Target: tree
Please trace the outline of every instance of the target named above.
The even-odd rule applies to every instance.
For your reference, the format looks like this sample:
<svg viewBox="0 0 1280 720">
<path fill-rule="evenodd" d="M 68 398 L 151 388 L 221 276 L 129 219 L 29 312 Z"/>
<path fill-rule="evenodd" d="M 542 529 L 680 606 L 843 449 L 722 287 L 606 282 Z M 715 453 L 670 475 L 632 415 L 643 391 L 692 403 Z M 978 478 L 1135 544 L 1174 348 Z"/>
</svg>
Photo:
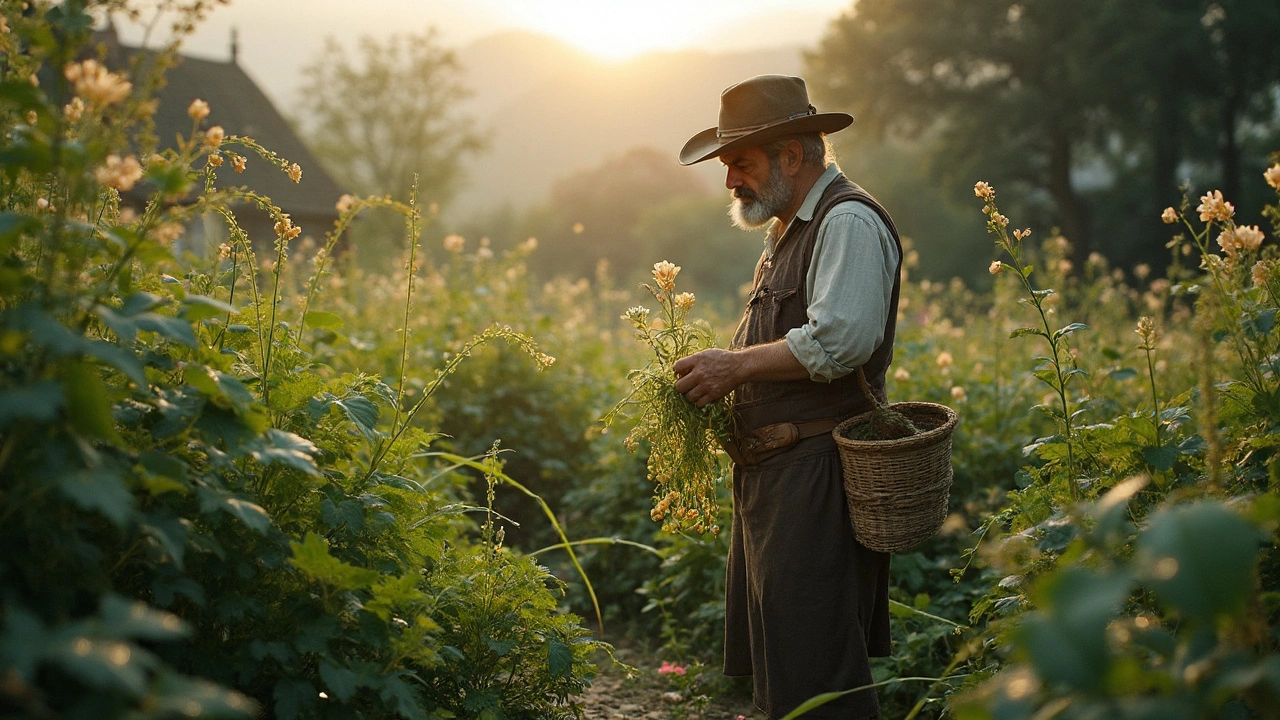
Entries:
<svg viewBox="0 0 1280 720">
<path fill-rule="evenodd" d="M 415 174 L 419 176 L 419 196 L 424 203 L 448 204 L 461 180 L 464 156 L 481 151 L 485 142 L 470 119 L 457 114 L 457 105 L 470 94 L 458 78 L 460 69 L 454 53 L 442 47 L 433 28 L 422 35 L 404 35 L 387 38 L 362 37 L 354 57 L 333 38 L 327 39 L 324 52 L 305 67 L 301 125 L 316 151 L 341 183 L 362 194 L 388 195 L 407 200 Z"/>
<path fill-rule="evenodd" d="M 1051 202 L 1054 217 L 1082 260 L 1093 246 L 1095 213 L 1116 205 L 1108 196 L 1115 190 L 1137 200 L 1143 214 L 1172 203 L 1187 165 L 1228 191 L 1239 187 L 1242 171 L 1240 134 L 1274 121 L 1275 93 L 1280 76 L 1280 51 L 1273 39 L 1280 33 L 1280 6 L 1272 0 L 1153 0 L 1137 4 L 1123 0 L 977 0 L 861 0 L 833 24 L 817 50 L 806 57 L 818 100 L 848 108 L 858 119 L 855 130 L 865 141 L 886 134 L 939 141 L 934 170 L 955 179 L 1023 183 Z M 1153 213 L 1135 229 L 1144 237 L 1165 235 Z M 1107 226 L 1112 231 L 1118 216 L 1109 214 Z"/>
</svg>

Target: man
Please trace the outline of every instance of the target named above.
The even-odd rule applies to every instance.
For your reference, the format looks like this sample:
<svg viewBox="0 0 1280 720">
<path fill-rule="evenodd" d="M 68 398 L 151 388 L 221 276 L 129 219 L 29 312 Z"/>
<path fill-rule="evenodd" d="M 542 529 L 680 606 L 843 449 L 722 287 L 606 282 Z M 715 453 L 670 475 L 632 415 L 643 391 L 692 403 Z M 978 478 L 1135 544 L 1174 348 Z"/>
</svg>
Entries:
<svg viewBox="0 0 1280 720">
<path fill-rule="evenodd" d="M 871 684 L 869 657 L 889 654 L 888 555 L 868 550 L 854 539 L 848 514 L 837 447 L 830 433 L 837 422 L 871 408 L 871 400 L 860 391 L 855 370 L 860 368 L 874 391 L 883 395 L 885 373 L 891 360 L 899 290 L 900 241 L 888 212 L 830 163 L 825 134 L 846 128 L 853 118 L 843 113 L 818 113 L 809 102 L 803 79 L 766 74 L 732 86 L 722 93 L 718 126 L 695 135 L 681 150 L 680 162 L 687 165 L 718 157 L 725 167 L 733 223 L 745 230 L 768 226 L 766 246 L 755 273 L 754 289 L 729 350 L 706 350 L 676 361 L 677 389 L 699 407 L 732 393 L 739 431 L 734 455 L 732 532 L 726 577 L 725 675 L 752 675 L 756 705 L 777 719 L 814 695 Z M 875 718 L 879 710 L 874 690 L 848 694 L 809 713 L 806 718 Z"/>
</svg>

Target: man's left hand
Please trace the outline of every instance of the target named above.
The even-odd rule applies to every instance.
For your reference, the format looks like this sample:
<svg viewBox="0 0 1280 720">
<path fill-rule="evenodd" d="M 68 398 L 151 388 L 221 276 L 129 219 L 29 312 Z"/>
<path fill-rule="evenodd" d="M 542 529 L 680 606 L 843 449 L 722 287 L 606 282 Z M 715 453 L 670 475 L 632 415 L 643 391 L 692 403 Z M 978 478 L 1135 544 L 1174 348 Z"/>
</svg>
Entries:
<svg viewBox="0 0 1280 720">
<path fill-rule="evenodd" d="M 678 378 L 675 388 L 691 402 L 700 408 L 723 398 L 741 384 L 740 375 L 742 359 L 739 353 L 720 349 L 710 349 L 681 358 L 674 363 L 673 369 Z"/>
</svg>

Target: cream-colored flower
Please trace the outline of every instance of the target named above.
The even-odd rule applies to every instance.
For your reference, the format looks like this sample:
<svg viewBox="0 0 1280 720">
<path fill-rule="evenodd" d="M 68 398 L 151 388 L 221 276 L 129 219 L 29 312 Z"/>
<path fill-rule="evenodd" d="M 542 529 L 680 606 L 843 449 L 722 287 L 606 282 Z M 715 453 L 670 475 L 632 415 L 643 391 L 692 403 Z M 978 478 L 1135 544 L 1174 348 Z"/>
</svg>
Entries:
<svg viewBox="0 0 1280 720">
<path fill-rule="evenodd" d="M 585 230 L 584 224 L 580 222 L 575 222 L 571 229 L 574 234 L 582 234 Z"/>
<path fill-rule="evenodd" d="M 130 191 L 143 175 L 143 169 L 136 157 L 132 156 L 121 157 L 117 155 L 110 155 L 105 159 L 105 164 L 95 170 L 95 179 L 102 185 L 114 188 L 120 191 Z"/>
<path fill-rule="evenodd" d="M 462 235 L 452 234 L 445 237 L 443 241 L 444 248 L 449 252 L 454 253 L 458 253 L 462 251 L 465 245 L 465 239 Z"/>
<path fill-rule="evenodd" d="M 344 194 L 339 199 L 335 205 L 335 208 L 339 214 L 346 214 L 355 206 L 356 198 L 350 194 Z"/>
<path fill-rule="evenodd" d="M 1149 276 L 1151 269 L 1149 265 L 1144 263 L 1140 263 L 1134 267 L 1133 272 L 1134 275 L 1137 279 L 1142 280 Z"/>
<path fill-rule="evenodd" d="M 538 248 L 538 241 L 536 237 L 528 237 L 520 246 L 520 250 L 525 253 L 532 253 Z"/>
<path fill-rule="evenodd" d="M 1139 319 L 1135 331 L 1140 337 L 1142 341 L 1138 348 L 1148 350 L 1154 350 L 1158 339 L 1158 333 L 1153 318 L 1149 316 L 1144 316 Z"/>
<path fill-rule="evenodd" d="M 1234 206 L 1225 200 L 1220 190 L 1215 190 L 1199 198 L 1201 202 L 1197 209 L 1201 221 L 1207 222 L 1214 221 L 1226 222 L 1234 215 Z"/>
<path fill-rule="evenodd" d="M 1260 287 L 1265 286 L 1270 277 L 1270 269 L 1264 261 L 1256 262 L 1251 271 L 1251 277 L 1254 285 Z"/>
<path fill-rule="evenodd" d="M 0 34 L 8 34 L 12 31 L 8 25 L 7 18 L 0 16 Z"/>
<path fill-rule="evenodd" d="M 966 391 L 964 387 L 960 386 L 952 386 L 950 390 L 950 394 L 953 399 L 957 401 L 964 401 L 966 398 Z"/>
<path fill-rule="evenodd" d="M 669 293 L 674 287 L 675 279 L 681 268 L 665 260 L 655 263 L 653 270 L 653 276 L 660 289 Z"/>
<path fill-rule="evenodd" d="M 233 170 L 237 173 L 243 173 L 246 167 L 246 159 L 243 155 L 233 154 L 231 156 Z"/>
<path fill-rule="evenodd" d="M 988 202 L 994 200 L 995 192 L 993 188 L 985 181 L 980 181 L 975 184 L 974 189 L 975 196 Z"/>
<path fill-rule="evenodd" d="M 905 368 L 899 367 L 894 370 L 893 378 L 897 381 L 904 382 L 910 380 L 911 376 L 909 371 Z"/>
<path fill-rule="evenodd" d="M 1234 258 L 1243 252 L 1252 252 L 1258 250 L 1265 236 L 1257 226 L 1238 226 L 1224 231 L 1217 238 L 1217 242 L 1228 258 Z"/>
<path fill-rule="evenodd" d="M 632 322 L 638 326 L 646 326 L 648 321 L 650 310 L 642 306 L 633 306 L 626 311 L 621 317 Z"/>
<path fill-rule="evenodd" d="M 993 212 L 990 216 L 990 221 L 995 224 L 1001 227 L 1006 227 L 1009 221 L 1007 217 L 997 212 Z"/>
<path fill-rule="evenodd" d="M 485 260 L 492 259 L 494 255 L 493 251 L 488 247 L 480 247 L 476 254 L 478 258 Z"/>
<path fill-rule="evenodd" d="M 1264 178 L 1269 185 L 1278 191 L 1280 191 L 1280 164 L 1276 164 L 1267 169 L 1264 173 Z"/>
<path fill-rule="evenodd" d="M 296 183 L 300 182 L 302 175 L 302 170 L 297 163 L 293 163 L 286 171 L 289 178 Z"/>
<path fill-rule="evenodd" d="M 63 107 L 64 115 L 71 124 L 79 121 L 83 114 L 86 106 L 81 98 L 77 96 L 72 98 L 70 102 Z"/>
<path fill-rule="evenodd" d="M 1013 234 L 1016 240 L 1023 240 L 1031 234 L 1031 228 L 1027 228 L 1022 230 L 1015 230 Z"/>
<path fill-rule="evenodd" d="M 695 301 L 695 297 L 693 293 L 687 292 L 681 292 L 675 296 L 673 301 L 676 307 L 679 309 L 687 312 L 693 305 Z"/>
<path fill-rule="evenodd" d="M 26 120 L 28 125 L 33 125 L 37 124 L 39 118 L 38 113 L 34 110 L 29 110 L 26 114 Z"/>
<path fill-rule="evenodd" d="M 189 106 L 187 112 L 192 119 L 197 121 L 201 121 L 208 117 L 210 113 L 210 108 L 207 102 L 197 98 L 192 101 Z"/>
<path fill-rule="evenodd" d="M 95 60 L 90 59 L 79 63 L 72 63 L 64 69 L 64 76 L 74 84 L 76 94 L 87 100 L 91 104 L 105 106 L 121 102 L 128 97 L 132 89 L 132 84 L 110 71 Z"/>
<path fill-rule="evenodd" d="M 204 144 L 212 148 L 218 148 L 222 143 L 225 137 L 225 130 L 220 126 L 213 126 L 207 130 L 204 139 Z"/>
<path fill-rule="evenodd" d="M 935 362 L 940 367 L 946 368 L 954 364 L 952 354 L 946 351 L 942 351 L 937 357 Z"/>
<path fill-rule="evenodd" d="M 1166 224 L 1173 224 L 1177 222 L 1178 218 L 1178 212 L 1172 207 L 1168 207 L 1162 212 L 1161 217 L 1162 221 Z"/>
<path fill-rule="evenodd" d="M 282 219 L 275 224 L 274 229 L 278 236 L 286 240 L 291 240 L 296 237 L 301 233 L 301 228 L 293 225 L 291 218 L 288 214 L 282 214 Z"/>
<path fill-rule="evenodd" d="M 50 207 L 50 203 L 48 199 L 44 197 L 41 197 L 36 200 L 36 208 L 42 211 L 46 210 Z"/>
<path fill-rule="evenodd" d="M 1067 259 L 1060 259 L 1057 265 L 1058 271 L 1064 274 L 1070 273 L 1073 269 L 1073 262 Z"/>
<path fill-rule="evenodd" d="M 997 260 L 992 262 L 989 266 L 988 270 L 990 274 L 997 275 L 1004 271 L 1004 264 L 1000 261 Z"/>
<path fill-rule="evenodd" d="M 221 243 L 218 248 L 220 259 L 229 259 L 233 253 L 233 249 L 231 245 L 227 243 Z"/>
<path fill-rule="evenodd" d="M 219 167 L 223 164 L 224 160 L 220 154 L 215 153 L 209 155 L 207 159 L 208 164 L 214 167 Z"/>
<path fill-rule="evenodd" d="M 170 245 L 183 234 L 184 228 L 181 223 L 173 222 L 167 222 L 159 225 L 152 231 L 153 238 L 159 243 L 166 246 Z"/>
</svg>

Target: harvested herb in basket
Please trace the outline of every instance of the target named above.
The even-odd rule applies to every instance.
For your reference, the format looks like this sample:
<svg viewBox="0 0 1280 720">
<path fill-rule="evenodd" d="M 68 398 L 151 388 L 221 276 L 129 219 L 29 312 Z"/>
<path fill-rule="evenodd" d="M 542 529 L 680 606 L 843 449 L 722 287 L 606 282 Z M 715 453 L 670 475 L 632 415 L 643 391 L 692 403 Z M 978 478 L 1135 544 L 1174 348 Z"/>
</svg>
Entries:
<svg viewBox="0 0 1280 720">
<path fill-rule="evenodd" d="M 692 292 L 675 293 L 675 278 L 681 268 L 665 261 L 655 264 L 653 273 L 656 286 L 643 285 L 659 303 L 658 318 L 650 319 L 650 309 L 638 306 L 629 309 L 622 317 L 632 323 L 636 336 L 652 350 L 655 356 L 642 368 L 629 372 L 633 390 L 603 418 L 607 425 L 619 415 L 634 415 L 637 421 L 624 444 L 633 453 L 644 443 L 649 445 L 648 478 L 655 483 L 651 518 L 669 532 L 718 533 L 716 489 L 725 476 L 725 465 L 717 438 L 728 436 L 730 412 L 727 398 L 698 409 L 677 390 L 672 365 L 679 358 L 714 346 L 714 335 L 704 322 L 690 320 L 689 312 L 695 300 Z"/>
<path fill-rule="evenodd" d="M 850 440 L 875 441 L 898 440 L 916 435 L 922 432 L 911 420 L 880 399 L 871 389 L 860 366 L 856 371 L 859 384 L 864 394 L 872 400 L 874 405 L 868 421 L 849 428 L 844 436 Z"/>
</svg>

